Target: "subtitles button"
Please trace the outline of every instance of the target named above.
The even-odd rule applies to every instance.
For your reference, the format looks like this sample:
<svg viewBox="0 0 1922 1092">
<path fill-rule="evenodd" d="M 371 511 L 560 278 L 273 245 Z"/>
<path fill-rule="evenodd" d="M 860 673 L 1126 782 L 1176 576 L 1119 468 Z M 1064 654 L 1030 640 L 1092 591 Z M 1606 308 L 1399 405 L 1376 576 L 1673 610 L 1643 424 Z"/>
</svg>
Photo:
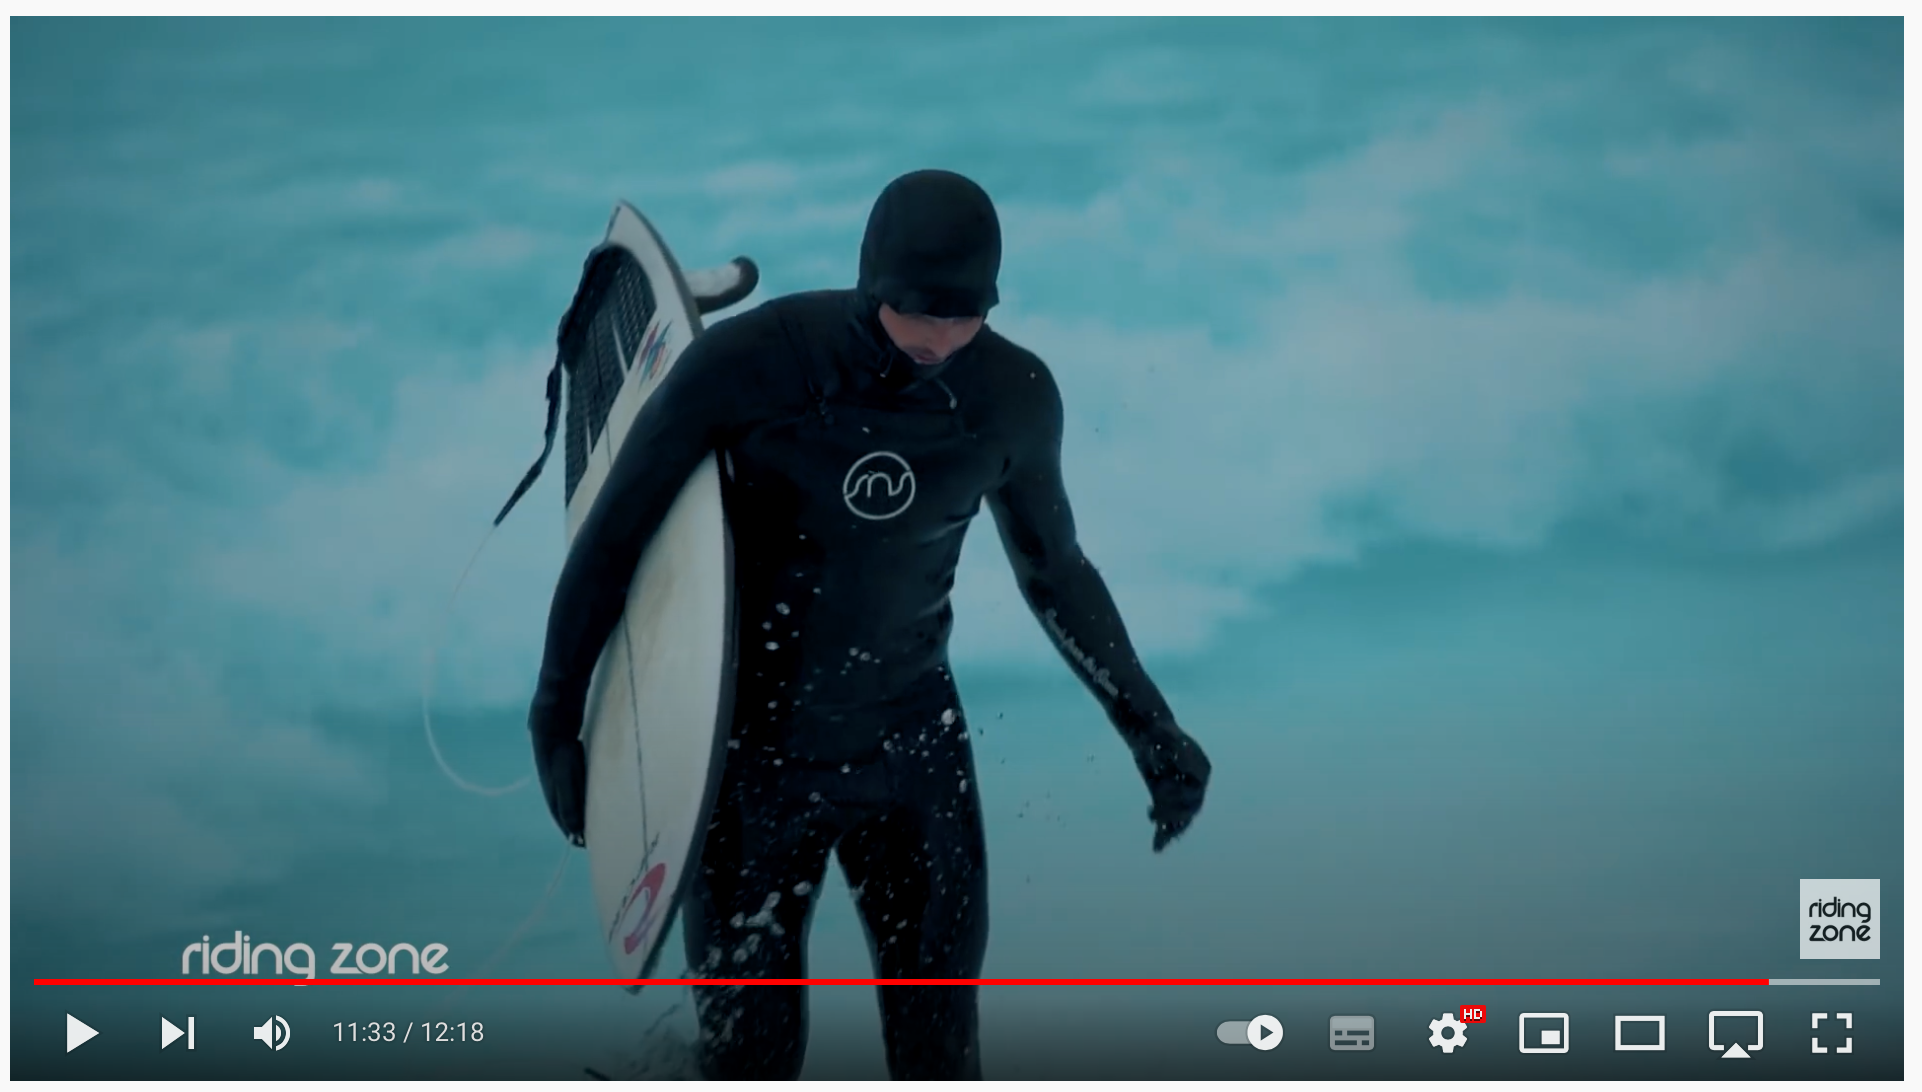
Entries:
<svg viewBox="0 0 1922 1092">
<path fill-rule="evenodd" d="M 1374 1049 L 1375 1031 L 1375 1018 L 1367 1015 L 1331 1016 L 1329 1023 L 1330 1050 L 1339 1051 L 1368 1051 Z"/>
</svg>

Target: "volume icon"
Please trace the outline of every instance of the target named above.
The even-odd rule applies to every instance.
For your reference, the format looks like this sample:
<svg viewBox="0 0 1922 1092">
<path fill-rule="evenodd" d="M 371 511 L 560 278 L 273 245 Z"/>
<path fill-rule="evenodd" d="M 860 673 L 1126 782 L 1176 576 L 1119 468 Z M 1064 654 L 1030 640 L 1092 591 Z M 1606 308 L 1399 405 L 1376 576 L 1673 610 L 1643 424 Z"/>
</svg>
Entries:
<svg viewBox="0 0 1922 1092">
<path fill-rule="evenodd" d="M 275 1016 L 253 1029 L 253 1038 L 267 1045 L 276 1051 L 284 1049 L 290 1040 L 290 1027 L 283 1017 Z"/>
</svg>

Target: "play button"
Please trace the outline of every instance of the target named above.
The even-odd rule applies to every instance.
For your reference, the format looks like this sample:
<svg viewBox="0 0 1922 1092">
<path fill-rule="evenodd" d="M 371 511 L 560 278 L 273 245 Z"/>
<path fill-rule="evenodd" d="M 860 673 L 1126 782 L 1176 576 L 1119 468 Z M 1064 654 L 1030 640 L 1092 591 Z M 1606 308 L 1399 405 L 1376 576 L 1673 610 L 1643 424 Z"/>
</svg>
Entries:
<svg viewBox="0 0 1922 1092">
<path fill-rule="evenodd" d="M 66 1014 L 66 1050 L 70 1052 L 100 1034 L 95 1030 L 70 1014 Z"/>
<path fill-rule="evenodd" d="M 1248 1024 L 1247 1035 L 1248 1042 L 1257 1049 L 1265 1051 L 1275 1049 L 1281 1042 L 1284 1035 L 1283 1026 L 1274 1016 L 1261 1015 L 1252 1019 Z"/>
</svg>

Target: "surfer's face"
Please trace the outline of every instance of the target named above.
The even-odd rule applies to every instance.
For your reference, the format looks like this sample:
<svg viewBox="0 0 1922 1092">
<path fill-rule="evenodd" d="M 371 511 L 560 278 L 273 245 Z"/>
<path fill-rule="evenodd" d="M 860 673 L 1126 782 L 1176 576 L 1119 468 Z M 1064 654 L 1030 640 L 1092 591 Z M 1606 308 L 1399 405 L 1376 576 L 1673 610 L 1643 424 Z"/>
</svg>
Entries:
<svg viewBox="0 0 1922 1092">
<path fill-rule="evenodd" d="M 941 363 L 966 346 L 979 332 L 984 322 L 983 317 L 949 318 L 900 313 L 883 303 L 878 312 L 881 324 L 895 345 L 918 364 L 931 366 Z"/>
</svg>

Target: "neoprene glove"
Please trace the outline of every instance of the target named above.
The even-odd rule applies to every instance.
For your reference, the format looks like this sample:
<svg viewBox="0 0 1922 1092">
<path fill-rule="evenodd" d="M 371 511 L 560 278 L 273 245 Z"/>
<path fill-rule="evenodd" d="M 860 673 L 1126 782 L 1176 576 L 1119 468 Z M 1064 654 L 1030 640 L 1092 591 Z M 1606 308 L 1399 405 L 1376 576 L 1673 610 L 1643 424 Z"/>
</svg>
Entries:
<svg viewBox="0 0 1922 1092">
<path fill-rule="evenodd" d="M 530 715 L 530 725 L 535 761 L 543 793 L 554 820 L 568 840 L 577 846 L 584 846 L 585 808 L 587 778 L 585 752 L 577 728 L 570 732 L 557 727 L 561 718 L 552 715 L 544 702 L 537 698 Z"/>
<path fill-rule="evenodd" d="M 1152 728 L 1133 744 L 1134 759 L 1151 795 L 1150 819 L 1155 824 L 1154 851 L 1159 852 L 1186 830 L 1202 807 L 1212 765 L 1199 745 L 1173 723 L 1163 723 Z"/>
</svg>

